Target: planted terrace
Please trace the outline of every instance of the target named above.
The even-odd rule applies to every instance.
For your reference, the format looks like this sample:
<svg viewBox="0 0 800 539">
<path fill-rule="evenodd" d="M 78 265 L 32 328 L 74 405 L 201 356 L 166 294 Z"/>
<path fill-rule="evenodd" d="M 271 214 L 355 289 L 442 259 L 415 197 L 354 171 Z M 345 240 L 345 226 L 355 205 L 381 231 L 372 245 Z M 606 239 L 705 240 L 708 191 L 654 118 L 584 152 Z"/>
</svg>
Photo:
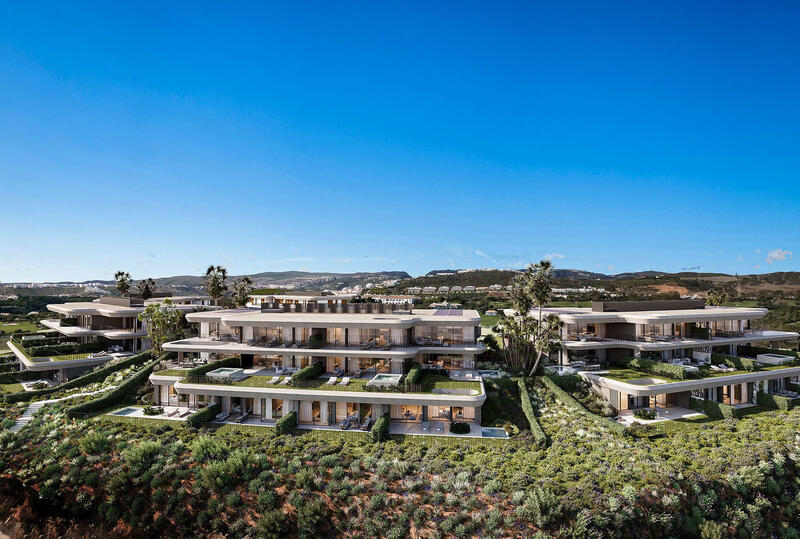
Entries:
<svg viewBox="0 0 800 539">
<path fill-rule="evenodd" d="M 39 339 L 34 341 L 27 341 L 23 343 L 21 337 L 15 336 L 9 340 L 25 358 L 32 362 L 59 361 L 68 361 L 88 359 L 96 357 L 104 357 L 108 354 L 98 354 L 105 351 L 110 344 L 101 342 L 79 343 L 60 337 Z"/>
</svg>

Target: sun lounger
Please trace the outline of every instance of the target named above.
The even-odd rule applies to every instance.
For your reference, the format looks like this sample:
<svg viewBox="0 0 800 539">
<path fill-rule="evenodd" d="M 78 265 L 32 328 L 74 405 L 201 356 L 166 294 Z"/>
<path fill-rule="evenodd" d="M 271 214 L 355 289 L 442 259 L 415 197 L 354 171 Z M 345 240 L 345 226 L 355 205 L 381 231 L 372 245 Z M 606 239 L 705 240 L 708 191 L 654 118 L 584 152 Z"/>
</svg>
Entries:
<svg viewBox="0 0 800 539">
<path fill-rule="evenodd" d="M 216 416 L 215 419 L 220 422 L 226 420 L 229 416 L 230 418 L 230 413 L 228 412 L 222 412 Z"/>
<path fill-rule="evenodd" d="M 350 420 L 349 418 L 345 418 L 340 424 L 340 429 L 345 430 L 347 430 L 350 426 Z"/>
<path fill-rule="evenodd" d="M 340 380 L 339 385 L 345 386 L 349 385 L 350 381 L 350 377 L 346 377 L 343 377 L 341 381 Z"/>
<path fill-rule="evenodd" d="M 187 409 L 179 414 L 179 418 L 183 418 L 191 414 L 192 412 L 191 410 L 187 408 Z"/>
<path fill-rule="evenodd" d="M 435 432 L 438 433 L 442 433 L 444 432 L 444 428 L 442 422 L 437 422 L 435 428 Z"/>
<path fill-rule="evenodd" d="M 370 418 L 365 418 L 360 427 L 361 429 L 365 431 L 369 429 L 369 427 L 371 420 Z"/>
<path fill-rule="evenodd" d="M 233 420 L 237 423 L 241 423 L 247 418 L 248 414 L 246 413 L 241 415 L 235 419 Z"/>
<path fill-rule="evenodd" d="M 179 412 L 179 408 L 178 410 L 177 408 L 170 412 L 171 413 L 165 414 L 168 416 L 166 417 L 171 417 L 175 415 Z"/>
<path fill-rule="evenodd" d="M 337 383 L 338 377 L 334 376 L 331 376 L 328 380 L 325 385 L 334 385 Z"/>
<path fill-rule="evenodd" d="M 291 380 L 291 376 L 287 376 L 282 380 L 281 380 L 279 384 L 282 385 L 287 385 L 289 384 Z"/>
</svg>

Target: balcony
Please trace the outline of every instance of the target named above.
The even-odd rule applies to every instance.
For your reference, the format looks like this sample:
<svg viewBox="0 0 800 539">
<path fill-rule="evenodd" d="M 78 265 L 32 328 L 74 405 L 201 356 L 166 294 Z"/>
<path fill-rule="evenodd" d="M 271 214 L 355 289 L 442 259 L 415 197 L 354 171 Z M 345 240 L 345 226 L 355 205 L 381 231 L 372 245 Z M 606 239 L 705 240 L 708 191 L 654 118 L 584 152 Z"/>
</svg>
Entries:
<svg viewBox="0 0 800 539">
<path fill-rule="evenodd" d="M 712 333 L 710 339 L 707 334 L 701 337 L 693 336 L 686 337 L 671 335 L 652 334 L 640 336 L 616 336 L 612 338 L 602 338 L 595 334 L 568 334 L 561 339 L 568 348 L 592 348 L 599 344 L 604 344 L 608 347 L 613 344 L 639 344 L 643 348 L 658 348 L 662 347 L 673 348 L 683 346 L 706 346 L 725 343 L 740 344 L 753 340 L 773 340 L 777 341 L 798 339 L 798 333 L 767 330 L 745 330 L 736 332 L 730 331 L 717 331 Z"/>
</svg>

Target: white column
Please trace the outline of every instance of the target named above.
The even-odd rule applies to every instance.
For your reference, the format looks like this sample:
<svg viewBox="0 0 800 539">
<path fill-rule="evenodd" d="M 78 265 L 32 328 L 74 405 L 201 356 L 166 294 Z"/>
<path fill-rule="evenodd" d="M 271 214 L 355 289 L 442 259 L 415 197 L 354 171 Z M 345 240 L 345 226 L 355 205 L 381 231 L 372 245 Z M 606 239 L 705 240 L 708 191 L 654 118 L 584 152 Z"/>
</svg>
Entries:
<svg viewBox="0 0 800 539">
<path fill-rule="evenodd" d="M 226 396 L 222 396 L 222 411 L 225 412 L 230 412 L 231 410 L 231 397 Z"/>
<path fill-rule="evenodd" d="M 253 413 L 255 416 L 260 417 L 261 415 L 261 408 L 262 400 L 260 397 L 256 396 L 253 400 Z"/>
<path fill-rule="evenodd" d="M 243 329 L 243 342 L 247 342 L 253 338 L 253 327 L 251 326 L 243 326 L 242 331 Z"/>
</svg>

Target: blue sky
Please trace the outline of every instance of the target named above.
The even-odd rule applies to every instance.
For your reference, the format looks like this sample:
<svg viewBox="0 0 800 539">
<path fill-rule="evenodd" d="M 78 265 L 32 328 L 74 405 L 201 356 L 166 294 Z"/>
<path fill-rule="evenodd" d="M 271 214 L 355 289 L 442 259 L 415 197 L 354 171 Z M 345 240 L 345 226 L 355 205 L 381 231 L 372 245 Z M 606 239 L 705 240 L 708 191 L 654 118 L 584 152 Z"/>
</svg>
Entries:
<svg viewBox="0 0 800 539">
<path fill-rule="evenodd" d="M 291 3 L 287 5 L 186 3 L 82 4 L 16 3 L 0 6 L 0 218 L 5 226 L 0 281 L 109 279 L 116 269 L 128 269 L 135 278 L 200 273 L 209 263 L 222 264 L 235 274 L 292 269 L 335 271 L 404 270 L 417 274 L 444 267 L 517 267 L 549 255 L 557 266 L 613 273 L 649 269 L 755 273 L 800 269 L 800 131 L 798 5 L 722 3 L 619 4 L 413 3 L 378 6 L 373 3 Z"/>
</svg>

